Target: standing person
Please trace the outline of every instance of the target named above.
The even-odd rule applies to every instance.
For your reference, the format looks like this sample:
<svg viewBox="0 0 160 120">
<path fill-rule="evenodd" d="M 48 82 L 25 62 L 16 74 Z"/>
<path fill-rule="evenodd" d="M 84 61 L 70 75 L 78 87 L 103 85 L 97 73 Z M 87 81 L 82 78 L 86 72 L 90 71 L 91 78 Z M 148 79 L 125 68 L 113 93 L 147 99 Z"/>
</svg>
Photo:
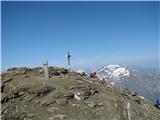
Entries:
<svg viewBox="0 0 160 120">
<path fill-rule="evenodd" d="M 158 99 L 157 100 L 155 104 L 158 109 L 160 109 L 160 98 Z"/>
<path fill-rule="evenodd" d="M 71 67 L 70 60 L 71 56 L 69 50 L 68 52 L 68 56 L 67 54 L 68 62 L 68 69 L 70 73 Z"/>
<path fill-rule="evenodd" d="M 93 78 L 97 78 L 96 73 L 97 72 L 93 72 Z"/>
</svg>

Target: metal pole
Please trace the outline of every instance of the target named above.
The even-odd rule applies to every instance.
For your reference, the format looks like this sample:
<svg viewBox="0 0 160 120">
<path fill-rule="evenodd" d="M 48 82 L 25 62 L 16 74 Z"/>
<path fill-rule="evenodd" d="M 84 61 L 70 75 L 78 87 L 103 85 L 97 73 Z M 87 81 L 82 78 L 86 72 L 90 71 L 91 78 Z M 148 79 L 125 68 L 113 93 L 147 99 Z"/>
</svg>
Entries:
<svg viewBox="0 0 160 120">
<path fill-rule="evenodd" d="M 44 61 L 43 64 L 44 74 L 47 79 L 49 78 L 48 71 L 48 61 Z"/>
<path fill-rule="evenodd" d="M 71 56 L 69 50 L 68 53 L 68 57 L 67 55 L 68 61 L 68 69 L 70 73 L 71 67 L 70 60 Z"/>
</svg>

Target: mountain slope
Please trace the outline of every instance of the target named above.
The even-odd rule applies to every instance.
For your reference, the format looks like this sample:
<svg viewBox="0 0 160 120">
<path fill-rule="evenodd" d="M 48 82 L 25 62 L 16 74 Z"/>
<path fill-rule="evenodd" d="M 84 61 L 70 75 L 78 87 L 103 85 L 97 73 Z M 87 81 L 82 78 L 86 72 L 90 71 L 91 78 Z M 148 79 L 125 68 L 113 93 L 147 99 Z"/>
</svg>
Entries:
<svg viewBox="0 0 160 120">
<path fill-rule="evenodd" d="M 134 91 L 143 96 L 149 99 L 154 101 L 155 100 L 160 97 L 160 75 L 151 73 L 144 73 L 142 70 L 142 72 L 135 69 L 132 69 L 125 66 L 119 65 L 107 65 L 109 66 L 105 66 L 97 70 L 97 74 L 100 79 L 104 79 L 103 78 L 108 82 L 117 86 L 118 86 L 129 89 L 129 90 Z"/>
<path fill-rule="evenodd" d="M 67 69 L 50 67 L 49 72 L 51 76 L 48 80 L 43 77 L 43 71 L 41 67 L 32 69 L 28 68 L 13 68 L 8 70 L 8 72 L 2 74 L 2 85 L 1 90 L 2 100 L 1 98 L 2 108 L 1 114 L 2 116 L 2 120 L 14 119 L 19 120 L 25 119 L 40 120 L 57 120 L 61 119 L 70 120 L 147 120 L 159 120 L 160 118 L 159 110 L 154 106 L 153 102 L 147 100 L 140 97 L 140 96 L 133 92 L 128 91 L 128 90 L 108 85 L 107 86 L 103 84 L 97 79 L 91 79 L 87 76 L 83 76 L 75 72 L 68 73 Z M 76 98 L 77 91 L 80 95 Z M 80 98 L 82 100 L 77 100 Z"/>
</svg>

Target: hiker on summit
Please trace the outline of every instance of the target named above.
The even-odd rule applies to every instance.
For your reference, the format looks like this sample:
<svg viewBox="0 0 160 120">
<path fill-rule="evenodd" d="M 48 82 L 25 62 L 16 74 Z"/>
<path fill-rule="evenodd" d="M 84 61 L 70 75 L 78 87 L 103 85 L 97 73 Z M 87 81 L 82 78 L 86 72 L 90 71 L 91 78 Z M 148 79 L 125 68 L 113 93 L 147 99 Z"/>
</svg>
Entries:
<svg viewBox="0 0 160 120">
<path fill-rule="evenodd" d="M 97 78 L 96 73 L 97 72 L 94 72 L 90 73 L 90 78 Z"/>
<path fill-rule="evenodd" d="M 158 99 L 157 100 L 155 104 L 155 105 L 159 110 L 160 108 L 160 98 Z"/>
</svg>

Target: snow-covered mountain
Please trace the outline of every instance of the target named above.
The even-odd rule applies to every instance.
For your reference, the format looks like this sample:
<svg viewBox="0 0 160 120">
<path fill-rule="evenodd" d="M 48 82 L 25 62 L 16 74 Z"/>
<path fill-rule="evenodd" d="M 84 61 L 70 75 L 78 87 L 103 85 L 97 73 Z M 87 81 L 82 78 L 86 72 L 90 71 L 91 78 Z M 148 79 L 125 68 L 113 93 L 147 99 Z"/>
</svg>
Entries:
<svg viewBox="0 0 160 120">
<path fill-rule="evenodd" d="M 109 66 L 104 66 L 97 70 L 97 76 L 101 79 L 103 79 L 108 80 L 112 78 L 112 79 L 116 80 L 120 80 L 120 79 L 125 77 L 129 77 L 130 73 L 129 69 L 127 67 L 120 65 L 107 65 Z"/>
<path fill-rule="evenodd" d="M 97 71 L 97 75 L 100 80 L 105 79 L 107 82 L 108 83 L 112 84 L 116 86 L 118 86 L 129 89 L 129 90 L 134 91 L 143 96 L 151 100 L 155 100 L 156 98 L 160 98 L 160 74 L 158 73 L 150 73 L 152 72 L 144 73 L 143 71 L 135 69 L 126 66 L 115 64 L 117 65 L 110 65 L 104 66 L 98 69 Z"/>
</svg>

